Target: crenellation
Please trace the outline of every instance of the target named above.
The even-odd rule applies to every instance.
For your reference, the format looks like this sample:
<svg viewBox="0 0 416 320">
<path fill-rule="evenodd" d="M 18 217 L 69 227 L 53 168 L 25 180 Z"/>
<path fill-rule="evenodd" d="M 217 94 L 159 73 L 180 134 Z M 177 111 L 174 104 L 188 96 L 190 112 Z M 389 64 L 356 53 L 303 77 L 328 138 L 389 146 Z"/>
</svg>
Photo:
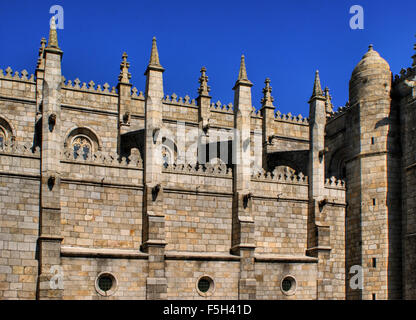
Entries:
<svg viewBox="0 0 416 320">
<path fill-rule="evenodd" d="M 277 111 L 274 115 L 275 121 L 284 122 L 296 123 L 308 125 L 309 121 L 309 118 L 307 118 L 303 117 L 300 113 L 298 116 L 293 116 L 290 112 L 286 114 L 283 114 L 279 111 Z"/>
<path fill-rule="evenodd" d="M 10 66 L 5 69 L 6 74 L 4 74 L 2 69 L 0 69 L 0 79 L 7 79 L 15 81 L 19 81 L 33 83 L 35 82 L 34 76 L 32 73 L 28 79 L 28 76 L 29 75 L 26 69 L 23 69 L 19 74 L 19 71 L 15 71 L 13 76 L 13 71 Z"/>
</svg>

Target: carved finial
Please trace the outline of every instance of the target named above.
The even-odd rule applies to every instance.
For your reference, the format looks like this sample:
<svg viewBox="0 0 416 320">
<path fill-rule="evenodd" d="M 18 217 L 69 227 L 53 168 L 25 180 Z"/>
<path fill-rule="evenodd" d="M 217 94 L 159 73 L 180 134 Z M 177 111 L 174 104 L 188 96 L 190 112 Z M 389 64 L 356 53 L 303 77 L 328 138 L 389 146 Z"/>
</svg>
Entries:
<svg viewBox="0 0 416 320">
<path fill-rule="evenodd" d="M 311 98 L 318 97 L 324 97 L 323 94 L 321 87 L 320 79 L 319 75 L 319 71 L 317 70 L 316 69 L 314 84 L 313 93 Z"/>
<path fill-rule="evenodd" d="M 152 42 L 152 47 L 151 54 L 150 58 L 149 65 L 157 66 L 161 67 L 159 60 L 159 56 L 157 47 L 156 38 L 157 37 L 153 37 Z"/>
<path fill-rule="evenodd" d="M 326 112 L 328 113 L 332 113 L 333 111 L 332 97 L 329 92 L 329 88 L 327 87 L 325 87 L 324 91 L 326 100 L 325 102 Z"/>
<path fill-rule="evenodd" d="M 265 80 L 265 86 L 263 89 L 263 97 L 261 100 L 262 106 L 266 106 L 273 107 L 273 103 L 274 99 L 271 94 L 272 90 L 272 88 L 270 85 L 270 80 L 271 79 L 267 78 Z"/>
<path fill-rule="evenodd" d="M 373 44 L 370 44 L 368 48 L 370 49 L 367 51 L 373 51 Z"/>
<path fill-rule="evenodd" d="M 43 36 L 40 43 L 39 53 L 39 57 L 42 57 L 43 56 L 43 52 L 45 48 L 46 44 L 46 40 Z"/>
<path fill-rule="evenodd" d="M 39 55 L 37 62 L 37 69 L 43 69 L 43 56 L 44 50 L 46 46 L 46 40 L 43 36 L 40 42 L 40 46 L 38 55 Z"/>
<path fill-rule="evenodd" d="M 125 51 L 122 56 L 122 61 L 120 65 L 120 73 L 118 79 L 120 83 L 130 83 L 129 80 L 130 78 L 131 80 L 131 75 L 128 71 L 130 66 L 130 64 L 127 60 L 128 55 L 127 55 Z"/>
<path fill-rule="evenodd" d="M 239 73 L 238 79 L 235 85 L 236 86 L 242 84 L 243 84 L 247 85 L 251 87 L 253 84 L 248 80 L 246 68 L 245 63 L 245 56 L 243 55 L 242 54 L 241 59 Z"/>
<path fill-rule="evenodd" d="M 199 95 L 202 96 L 208 96 L 210 91 L 210 86 L 208 86 L 208 77 L 206 74 L 206 68 L 204 67 L 202 67 L 200 71 L 201 73 L 201 75 L 199 79 L 200 86 L 198 90 Z"/>
<path fill-rule="evenodd" d="M 245 63 L 245 56 L 243 55 L 242 54 L 241 59 L 239 73 L 238 80 L 248 80 L 246 68 Z"/>
<path fill-rule="evenodd" d="M 57 33 L 56 28 L 55 17 L 53 16 L 50 21 L 50 30 L 49 35 L 48 48 L 59 48 L 58 44 Z"/>
</svg>

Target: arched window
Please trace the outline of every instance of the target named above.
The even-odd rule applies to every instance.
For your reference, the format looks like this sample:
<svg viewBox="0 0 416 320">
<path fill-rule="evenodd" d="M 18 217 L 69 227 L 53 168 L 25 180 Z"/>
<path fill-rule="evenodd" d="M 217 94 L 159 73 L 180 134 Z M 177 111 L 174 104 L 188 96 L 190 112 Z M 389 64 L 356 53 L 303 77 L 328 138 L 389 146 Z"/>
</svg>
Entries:
<svg viewBox="0 0 416 320">
<path fill-rule="evenodd" d="M 78 158 L 78 156 L 82 156 L 85 161 L 91 154 L 92 152 L 92 143 L 87 137 L 79 135 L 75 136 L 72 142 L 72 146 L 74 154 L 74 159 Z"/>
<path fill-rule="evenodd" d="M 0 149 L 3 149 L 6 138 L 6 136 L 3 128 L 1 126 L 0 129 Z"/>
<path fill-rule="evenodd" d="M 175 143 L 170 139 L 163 136 L 162 141 L 161 152 L 162 160 L 162 164 L 165 168 L 169 165 L 172 165 L 173 163 L 177 163 L 177 148 Z"/>
<path fill-rule="evenodd" d="M 171 152 L 166 146 L 162 146 L 162 163 L 165 168 L 168 167 L 169 164 L 173 164 L 171 163 L 172 159 Z"/>
<path fill-rule="evenodd" d="M 4 118 L 0 116 L 0 149 L 3 149 L 7 141 L 8 142 L 13 142 L 15 138 L 15 131 L 10 122 Z"/>
<path fill-rule="evenodd" d="M 70 130 L 64 142 L 64 148 L 67 148 L 73 154 L 75 160 L 79 157 L 82 157 L 82 159 L 86 160 L 92 156 L 92 154 L 102 149 L 102 143 L 98 136 L 91 129 L 84 127 L 79 127 Z"/>
</svg>

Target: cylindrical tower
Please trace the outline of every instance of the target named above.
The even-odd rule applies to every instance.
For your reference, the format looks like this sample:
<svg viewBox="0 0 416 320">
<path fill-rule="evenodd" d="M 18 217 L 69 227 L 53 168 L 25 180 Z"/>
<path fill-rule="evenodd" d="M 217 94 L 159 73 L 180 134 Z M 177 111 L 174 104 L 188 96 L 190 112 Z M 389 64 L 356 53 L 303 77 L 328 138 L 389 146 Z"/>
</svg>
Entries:
<svg viewBox="0 0 416 320">
<path fill-rule="evenodd" d="M 355 68 L 350 81 L 349 94 L 351 108 L 347 120 L 346 142 L 350 149 L 350 158 L 346 159 L 347 167 L 347 199 L 348 203 L 347 214 L 347 271 L 350 271 L 352 266 L 357 265 L 362 266 L 363 284 L 362 290 L 356 288 L 349 282 L 354 273 L 350 274 L 347 283 L 347 297 L 351 299 L 383 299 L 400 298 L 401 294 L 400 232 L 401 216 L 400 193 L 400 169 L 398 117 L 391 98 L 392 74 L 388 63 L 370 45 L 369 49 Z"/>
</svg>

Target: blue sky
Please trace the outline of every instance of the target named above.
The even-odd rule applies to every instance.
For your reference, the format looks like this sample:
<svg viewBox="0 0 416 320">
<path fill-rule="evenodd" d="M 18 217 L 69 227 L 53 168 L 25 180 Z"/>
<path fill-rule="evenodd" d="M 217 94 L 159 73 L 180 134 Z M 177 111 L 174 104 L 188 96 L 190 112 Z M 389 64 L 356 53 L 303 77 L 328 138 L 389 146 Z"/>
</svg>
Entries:
<svg viewBox="0 0 416 320">
<path fill-rule="evenodd" d="M 348 99 L 348 83 L 353 69 L 366 51 L 370 43 L 389 63 L 394 74 L 411 65 L 411 57 L 414 53 L 413 46 L 416 41 L 416 1 L 357 0 L 353 1 L 316 0 L 280 1 L 164 1 L 160 0 L 150 1 L 36 1 L 30 0 L 6 1 L 0 2 L 0 40 L 2 44 L 0 52 L 0 68 L 4 70 L 9 65 L 15 70 L 27 69 L 30 74 L 35 70 L 40 38 L 48 36 L 50 14 L 49 9 L 53 4 L 61 5 L 64 10 L 64 30 L 58 30 L 59 45 L 64 52 L 62 70 L 64 77 L 73 80 L 78 77 L 83 82 L 93 81 L 97 84 L 107 83 L 116 86 L 122 52 L 127 51 L 131 65 L 132 83 L 140 90 L 144 90 L 145 82 L 144 72 L 149 59 L 152 37 L 157 36 L 161 64 L 165 68 L 164 79 L 165 94 L 189 95 L 192 99 L 197 97 L 199 69 L 206 65 L 214 103 L 219 99 L 224 105 L 233 102 L 233 86 L 237 77 L 241 53 L 245 54 L 248 76 L 254 84 L 252 91 L 254 107 L 259 108 L 265 78 L 270 76 L 276 108 L 283 113 L 308 115 L 308 100 L 311 95 L 315 70 L 319 68 L 322 84 L 330 88 L 335 106 L 343 106 Z M 364 30 L 351 30 L 349 26 L 351 5 L 361 5 L 364 10 Z"/>
</svg>

